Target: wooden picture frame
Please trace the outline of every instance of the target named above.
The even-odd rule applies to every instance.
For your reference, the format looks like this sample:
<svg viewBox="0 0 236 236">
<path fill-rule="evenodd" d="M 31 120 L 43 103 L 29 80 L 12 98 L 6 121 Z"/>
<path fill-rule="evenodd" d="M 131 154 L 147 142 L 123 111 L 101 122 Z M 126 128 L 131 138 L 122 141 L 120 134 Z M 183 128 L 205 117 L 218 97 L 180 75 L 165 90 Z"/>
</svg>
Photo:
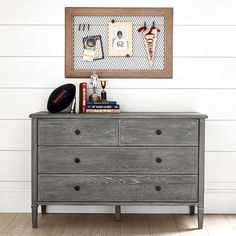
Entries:
<svg viewBox="0 0 236 236">
<path fill-rule="evenodd" d="M 65 78 L 90 78 L 93 70 L 102 78 L 172 78 L 173 68 L 173 8 L 90 8 L 70 7 L 66 7 L 65 10 Z M 142 69 L 137 68 L 131 69 L 126 67 L 121 69 L 114 68 L 104 69 L 98 69 L 88 68 L 84 69 L 80 67 L 76 68 L 74 66 L 74 34 L 73 30 L 74 24 L 74 17 L 103 17 L 105 16 L 117 18 L 122 17 L 127 17 L 127 19 L 133 16 L 142 17 L 150 17 L 150 18 L 154 16 L 159 17 L 159 16 L 164 17 L 165 21 L 164 25 L 165 31 L 164 29 L 163 44 L 164 45 L 163 52 L 163 61 L 164 65 L 162 69 L 158 70 L 152 68 Z M 148 59 L 141 56 L 139 60 L 147 60 Z M 109 27 L 107 24 L 107 36 L 109 33 Z M 132 56 L 128 59 L 132 61 Z M 127 60 L 127 57 L 122 57 L 126 60 Z M 125 65 L 128 63 L 124 62 L 123 64 Z M 133 50 L 134 48 L 134 42 L 133 44 Z M 125 20 L 128 22 L 129 20 Z M 146 63 L 145 61 L 142 63 Z"/>
</svg>

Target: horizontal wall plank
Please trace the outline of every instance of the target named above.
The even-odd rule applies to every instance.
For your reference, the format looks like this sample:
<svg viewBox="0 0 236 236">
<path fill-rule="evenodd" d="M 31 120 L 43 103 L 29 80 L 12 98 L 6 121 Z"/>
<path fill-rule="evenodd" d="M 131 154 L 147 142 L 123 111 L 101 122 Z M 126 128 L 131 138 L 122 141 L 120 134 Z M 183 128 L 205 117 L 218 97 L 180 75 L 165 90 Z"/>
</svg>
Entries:
<svg viewBox="0 0 236 236">
<path fill-rule="evenodd" d="M 236 54 L 235 39 L 236 41 L 236 26 L 221 27 L 215 26 L 204 26 L 206 27 L 199 26 L 193 27 L 179 26 L 174 28 L 173 53 L 174 56 L 197 56 L 201 57 L 207 56 L 220 57 L 235 56 Z"/>
<path fill-rule="evenodd" d="M 0 120 L 0 131 L 1 129 L 0 138 L 0 150 L 31 150 L 31 139 L 30 120 Z M 236 121 L 206 121 L 206 151 L 222 151 L 220 152 L 236 151 L 235 135 L 236 131 Z"/>
<path fill-rule="evenodd" d="M 7 183 L 2 182 L 0 185 L 0 212 L 30 212 L 31 208 L 30 209 L 31 203 L 30 182 L 5 182 Z M 235 206 L 236 191 L 226 192 L 223 190 L 211 191 L 205 190 L 205 213 L 236 213 L 236 204 Z M 59 213 L 114 213 L 114 207 L 110 206 L 49 206 L 47 210 L 50 213 L 56 212 Z M 168 207 L 148 206 L 122 206 L 122 212 L 127 213 L 188 213 L 189 210 L 188 207 Z"/>
<path fill-rule="evenodd" d="M 0 26 L 1 43 L 0 46 L 0 56 L 64 56 L 64 26 L 54 26 L 52 25 L 48 26 L 43 25 L 39 26 Z M 174 29 L 174 47 L 173 54 L 178 57 L 182 56 L 201 57 L 236 57 L 236 47 L 234 47 L 236 39 L 236 26 L 229 26 L 225 27 L 217 26 L 197 26 L 193 27 L 187 26 L 176 26 Z"/>
<path fill-rule="evenodd" d="M 0 120 L 0 131 L 1 129 L 0 136 L 0 150 L 31 150 L 31 121 L 29 120 Z"/>
<path fill-rule="evenodd" d="M 142 89 L 149 88 L 210 88 L 227 88 L 229 89 L 236 88 L 235 72 L 236 64 L 236 58 L 174 58 L 174 72 L 173 79 L 109 79 L 107 88 L 113 88 L 115 89 L 122 88 L 126 89 L 131 88 L 138 88 Z M 84 79 L 64 79 L 64 57 L 8 57 L 10 58 L 0 57 L 0 79 L 0 88 L 12 87 L 23 88 L 53 88 L 65 83 L 73 83 L 78 84 L 83 81 L 87 81 Z"/>
<path fill-rule="evenodd" d="M 236 121 L 226 121 L 222 122 L 214 121 L 209 121 L 208 123 L 207 121 L 206 132 L 206 150 L 209 151 L 236 151 L 235 133 L 236 131 Z"/>
<path fill-rule="evenodd" d="M 205 175 L 206 189 L 220 189 L 224 190 L 231 189 L 236 189 L 236 174 L 235 170 L 236 162 L 236 152 L 206 152 L 205 163 Z M 31 151 L 0 151 L 0 182 L 15 182 L 29 182 L 31 179 Z"/>
<path fill-rule="evenodd" d="M 30 181 L 31 177 L 31 152 L 29 151 L 0 151 L 0 181 L 26 181 Z"/>
<path fill-rule="evenodd" d="M 0 117 L 0 119 L 9 119 L 7 118 L 16 119 L 28 119 L 30 114 L 30 113 L 39 112 L 37 111 L 47 110 L 47 101 L 49 96 L 52 91 L 52 89 L 12 89 L 2 89 L 0 94 L 1 104 L 1 108 L 5 112 L 1 112 Z"/>
<path fill-rule="evenodd" d="M 236 106 L 231 102 L 236 100 L 236 95 L 235 90 L 223 90 L 201 89 L 197 90 L 191 89 L 149 89 L 147 92 L 142 89 L 107 89 L 108 100 L 116 100 L 120 104 L 122 112 L 196 112 L 196 111 L 208 114 L 210 119 L 236 119 Z M 47 101 L 52 89 L 2 89 L 0 94 L 1 108 L 3 112 L 0 113 L 0 119 L 27 119 L 30 113 L 45 110 L 47 110 Z M 91 94 L 91 90 L 88 90 L 88 95 Z"/>
<path fill-rule="evenodd" d="M 150 0 L 145 2 L 141 1 L 135 1 L 135 7 L 174 7 L 174 22 L 177 24 L 236 24 L 236 20 L 234 16 L 234 9 L 236 8 L 236 4 L 234 0 L 227 0 L 227 4 L 224 0 L 183 0 L 179 1 L 167 0 Z M 53 0 L 49 1 L 45 0 L 30 1 L 26 0 L 16 1 L 18 0 L 9 0 L 0 2 L 0 24 L 64 24 L 64 6 L 78 6 L 78 0 L 59 0 L 61 1 Z M 114 1 L 106 0 L 99 1 L 93 0 L 88 1 L 80 1 L 79 4 L 80 7 L 128 7 L 134 7 L 134 2 L 125 0 Z M 221 17 L 222 14 L 228 12 Z"/>
<path fill-rule="evenodd" d="M 0 46 L 0 56 L 64 56 L 64 26 L 41 26 L 37 27 L 33 26 L 16 26 L 12 27 L 4 26 L 0 26 L 1 43 Z"/>
<path fill-rule="evenodd" d="M 208 188 L 219 188 L 219 183 L 222 183 L 222 185 L 227 185 L 224 183 L 234 183 L 233 188 L 236 189 L 236 173 L 235 169 L 236 163 L 236 152 L 206 152 L 205 157 L 205 182 L 210 183 L 205 187 Z M 207 130 L 211 124 L 212 126 L 211 122 L 207 122 Z M 232 188 L 232 184 L 231 186 L 227 186 L 228 189 Z M 221 189 L 223 188 L 222 186 Z"/>
<path fill-rule="evenodd" d="M 0 182 L 0 202 L 1 200 L 0 208 L 0 212 L 30 212 L 31 208 L 31 183 L 29 182 Z"/>
</svg>

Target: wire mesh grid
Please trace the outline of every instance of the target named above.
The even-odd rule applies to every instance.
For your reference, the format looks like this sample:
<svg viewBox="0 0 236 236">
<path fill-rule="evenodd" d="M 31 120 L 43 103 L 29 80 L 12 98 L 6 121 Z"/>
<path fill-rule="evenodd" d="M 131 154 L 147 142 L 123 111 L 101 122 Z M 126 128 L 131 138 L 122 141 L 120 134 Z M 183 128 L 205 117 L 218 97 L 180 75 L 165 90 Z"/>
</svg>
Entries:
<svg viewBox="0 0 236 236">
<path fill-rule="evenodd" d="M 73 16 L 73 70 L 119 70 L 123 71 L 128 70 L 142 70 L 144 71 L 149 70 L 160 71 L 165 69 L 165 16 Z M 109 39 L 109 24 L 113 19 L 116 22 L 132 22 L 133 55 L 130 57 L 110 56 L 108 55 Z M 82 61 L 84 51 L 83 38 L 91 35 L 101 35 L 104 53 L 104 59 L 96 60 L 92 62 Z M 151 66 L 149 65 L 148 58 L 144 42 L 143 34 L 137 30 L 144 25 L 145 21 L 149 29 L 152 25 L 154 20 L 156 27 L 161 31 L 158 35 L 153 65 Z M 82 26 L 86 23 L 86 27 Z M 89 23 L 89 29 L 87 26 Z"/>
</svg>

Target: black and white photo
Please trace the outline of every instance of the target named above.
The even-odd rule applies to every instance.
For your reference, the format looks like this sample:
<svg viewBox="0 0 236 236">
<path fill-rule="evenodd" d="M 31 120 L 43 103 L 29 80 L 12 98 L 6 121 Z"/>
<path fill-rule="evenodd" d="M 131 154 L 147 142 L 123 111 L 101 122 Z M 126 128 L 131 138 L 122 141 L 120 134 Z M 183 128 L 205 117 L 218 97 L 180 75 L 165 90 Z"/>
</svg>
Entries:
<svg viewBox="0 0 236 236">
<path fill-rule="evenodd" d="M 132 54 L 132 22 L 117 22 L 113 23 L 109 23 L 109 56 L 127 56 L 127 55 L 131 56 Z"/>
</svg>

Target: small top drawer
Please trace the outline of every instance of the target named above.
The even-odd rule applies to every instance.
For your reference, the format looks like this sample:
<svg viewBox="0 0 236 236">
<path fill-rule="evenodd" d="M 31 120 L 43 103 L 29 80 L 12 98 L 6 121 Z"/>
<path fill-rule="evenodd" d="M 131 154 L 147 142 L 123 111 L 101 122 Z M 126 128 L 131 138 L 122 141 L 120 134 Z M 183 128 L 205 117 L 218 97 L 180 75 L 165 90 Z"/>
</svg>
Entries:
<svg viewBox="0 0 236 236">
<path fill-rule="evenodd" d="M 38 145 L 82 145 L 93 146 L 100 145 L 113 146 L 117 144 L 117 120 L 102 119 L 87 119 L 89 120 L 81 119 L 39 119 L 38 124 Z"/>
<path fill-rule="evenodd" d="M 198 146 L 198 119 L 131 119 L 122 119 L 120 122 L 120 146 L 131 146 L 135 145 L 152 146 Z"/>
</svg>

